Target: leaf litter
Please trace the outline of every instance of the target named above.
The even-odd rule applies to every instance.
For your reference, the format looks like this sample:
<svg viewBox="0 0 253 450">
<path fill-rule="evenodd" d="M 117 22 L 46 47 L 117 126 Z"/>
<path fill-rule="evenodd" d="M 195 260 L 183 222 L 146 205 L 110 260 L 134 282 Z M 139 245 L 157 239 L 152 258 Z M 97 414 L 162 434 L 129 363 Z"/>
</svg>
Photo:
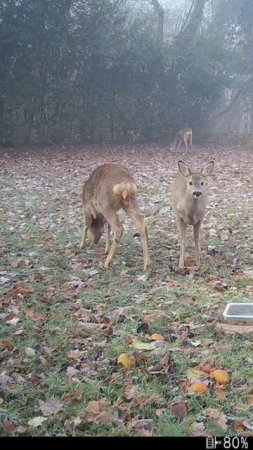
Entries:
<svg viewBox="0 0 253 450">
<path fill-rule="evenodd" d="M 252 333 L 250 327 L 222 324 L 222 313 L 227 301 L 248 301 L 253 292 L 252 253 L 253 244 L 249 221 L 253 205 L 250 182 L 245 184 L 244 176 L 253 162 L 253 155 L 244 147 L 216 147 L 200 148 L 189 155 L 189 160 L 196 168 L 210 156 L 219 162 L 215 167 L 217 181 L 211 181 L 207 214 L 203 224 L 202 268 L 198 273 L 194 268 L 193 247 L 190 235 L 186 251 L 188 266 L 184 273 L 178 270 L 179 242 L 171 200 L 171 182 L 176 172 L 175 156 L 166 149 L 149 149 L 149 157 L 146 148 L 113 147 L 80 149 L 42 149 L 38 152 L 20 151 L 17 157 L 9 149 L 8 156 L 1 154 L 2 204 L 3 229 L 0 238 L 2 248 L 0 281 L 2 293 L 0 298 L 1 344 L 0 403 L 7 407 L 3 421 L 6 434 L 39 433 L 52 434 L 52 419 L 60 435 L 74 433 L 78 435 L 124 434 L 147 436 L 173 433 L 178 421 L 186 434 L 211 436 L 214 424 L 224 436 L 229 432 L 247 435 L 252 432 L 252 401 L 249 389 L 253 389 L 252 362 L 248 359 Z M 139 235 L 128 218 L 124 216 L 125 233 L 110 271 L 103 271 L 100 266 L 105 240 L 94 247 L 88 246 L 84 252 L 76 252 L 82 228 L 81 188 L 91 169 L 108 160 L 121 161 L 132 170 L 138 184 L 140 206 L 147 220 L 152 266 L 147 274 L 142 274 L 142 259 Z M 20 383 L 26 394 L 28 408 L 21 407 L 25 398 L 19 389 Z M 173 418 L 162 425 L 166 414 Z M 205 398 L 197 407 L 195 398 Z M 6 170 L 12 172 L 12 178 L 6 176 Z"/>
</svg>

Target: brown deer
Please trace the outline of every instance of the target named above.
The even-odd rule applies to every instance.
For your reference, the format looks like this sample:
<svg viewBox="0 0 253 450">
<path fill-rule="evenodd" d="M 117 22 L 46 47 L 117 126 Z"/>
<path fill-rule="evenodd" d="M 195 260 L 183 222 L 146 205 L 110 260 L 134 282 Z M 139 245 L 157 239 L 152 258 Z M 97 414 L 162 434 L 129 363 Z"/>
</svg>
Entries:
<svg viewBox="0 0 253 450">
<path fill-rule="evenodd" d="M 187 154 L 189 150 L 188 145 L 188 141 L 191 147 L 193 146 L 192 141 L 192 137 L 193 133 L 191 128 L 188 127 L 180 129 L 176 134 L 172 145 L 172 149 L 178 151 L 183 143 L 185 145 L 186 153 Z"/>
<path fill-rule="evenodd" d="M 186 240 L 186 227 L 192 225 L 193 227 L 193 234 L 196 252 L 196 259 L 197 267 L 200 267 L 201 254 L 200 235 L 200 229 L 205 213 L 207 198 L 207 176 L 211 176 L 214 166 L 214 161 L 210 161 L 203 167 L 201 171 L 194 171 L 187 165 L 181 159 L 178 163 L 179 170 L 176 176 L 173 188 L 173 199 L 180 236 L 180 252 L 179 267 L 180 269 L 184 268 L 184 263 Z"/>
<path fill-rule="evenodd" d="M 83 189 L 82 201 L 83 205 L 84 221 L 84 226 L 80 245 L 80 249 L 85 248 L 85 242 L 87 237 L 93 243 L 97 243 L 101 237 L 106 226 L 106 248 L 105 250 L 108 254 L 103 267 L 108 268 L 112 260 L 123 233 L 123 226 L 119 219 L 117 213 L 122 207 L 140 231 L 143 249 L 144 271 L 150 263 L 148 247 L 148 241 L 147 228 L 136 199 L 137 187 L 131 174 L 126 168 L 119 164 L 109 163 L 96 168 L 85 183 Z M 113 233 L 113 240 L 110 248 L 110 233 L 111 229 Z"/>
</svg>

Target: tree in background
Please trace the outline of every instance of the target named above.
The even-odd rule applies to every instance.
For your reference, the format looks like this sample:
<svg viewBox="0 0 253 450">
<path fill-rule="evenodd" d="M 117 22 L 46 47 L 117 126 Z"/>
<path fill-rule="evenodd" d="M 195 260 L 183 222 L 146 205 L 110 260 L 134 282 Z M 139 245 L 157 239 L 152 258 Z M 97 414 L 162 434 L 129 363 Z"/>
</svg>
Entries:
<svg viewBox="0 0 253 450">
<path fill-rule="evenodd" d="M 252 81 L 252 32 L 253 14 L 251 0 L 212 0 L 188 0 L 182 3 L 168 0 L 4 0 L 0 5 L 0 143 L 4 146 L 34 144 L 73 144 L 123 142 L 170 142 L 177 128 L 189 125 L 195 129 L 200 140 L 210 133 L 215 116 L 220 117 L 236 95 L 247 95 L 250 112 L 253 105 L 252 89 L 246 88 Z"/>
</svg>

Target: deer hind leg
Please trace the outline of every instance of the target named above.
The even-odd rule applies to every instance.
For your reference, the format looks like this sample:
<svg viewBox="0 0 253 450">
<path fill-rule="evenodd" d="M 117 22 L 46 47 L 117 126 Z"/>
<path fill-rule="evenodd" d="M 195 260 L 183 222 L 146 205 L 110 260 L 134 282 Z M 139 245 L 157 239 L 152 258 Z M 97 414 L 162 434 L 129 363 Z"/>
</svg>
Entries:
<svg viewBox="0 0 253 450">
<path fill-rule="evenodd" d="M 123 226 L 120 221 L 115 211 L 109 211 L 108 212 L 104 212 L 104 216 L 109 225 L 109 226 L 112 230 L 113 234 L 113 241 L 108 255 L 105 261 L 104 266 L 106 268 L 108 268 L 112 260 L 119 243 L 121 238 L 123 234 Z M 108 232 L 108 227 L 107 230 Z"/>
<path fill-rule="evenodd" d="M 179 265 L 179 269 L 183 269 L 185 266 L 184 264 L 185 256 L 186 236 L 186 226 L 183 220 L 182 219 L 178 219 L 178 225 L 180 236 L 180 254 Z"/>
<path fill-rule="evenodd" d="M 200 234 L 201 222 L 199 222 L 193 226 L 193 231 L 194 239 L 196 254 L 196 263 L 198 268 L 200 267 L 201 257 L 201 251 L 200 238 Z"/>
<path fill-rule="evenodd" d="M 144 269 L 145 271 L 150 264 L 150 260 L 148 246 L 148 238 L 147 229 L 143 216 L 142 216 L 136 203 L 131 202 L 128 206 L 124 207 L 124 209 L 138 229 L 141 235 L 142 246 L 143 250 L 143 255 Z"/>
<path fill-rule="evenodd" d="M 109 253 L 110 247 L 110 234 L 111 228 L 109 223 L 107 221 L 106 224 L 106 244 L 105 253 Z"/>
</svg>

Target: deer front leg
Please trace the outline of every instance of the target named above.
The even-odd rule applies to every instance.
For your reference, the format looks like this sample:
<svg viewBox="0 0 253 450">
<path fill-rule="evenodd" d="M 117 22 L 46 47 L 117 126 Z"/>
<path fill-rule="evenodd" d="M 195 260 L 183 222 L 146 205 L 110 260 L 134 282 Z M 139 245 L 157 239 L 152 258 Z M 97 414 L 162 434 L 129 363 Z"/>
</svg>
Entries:
<svg viewBox="0 0 253 450">
<path fill-rule="evenodd" d="M 88 211 L 83 210 L 83 217 L 84 223 L 82 235 L 81 239 L 80 246 L 79 245 L 80 250 L 84 248 L 85 248 L 86 244 L 86 240 L 88 232 L 88 230 L 92 222 L 92 217 L 91 215 L 86 212 Z"/>
<path fill-rule="evenodd" d="M 186 154 L 189 152 L 188 143 L 187 144 L 188 137 L 186 137 L 188 136 L 184 137 L 184 141 L 186 152 Z"/>
<path fill-rule="evenodd" d="M 201 259 L 201 251 L 200 238 L 200 234 L 201 222 L 196 223 L 198 224 L 193 225 L 193 233 L 195 246 L 196 254 L 196 261 L 197 267 L 199 270 Z"/>
<path fill-rule="evenodd" d="M 85 248 L 85 243 L 87 235 L 88 228 L 89 227 L 85 225 L 87 224 L 84 224 L 81 240 L 79 248 L 80 248 L 80 250 L 84 248 Z"/>
<path fill-rule="evenodd" d="M 185 267 L 184 263 L 185 255 L 186 237 L 186 225 L 182 219 L 178 219 L 178 224 L 180 236 L 180 254 L 179 265 L 179 269 L 183 269 Z"/>
<path fill-rule="evenodd" d="M 192 132 L 190 135 L 190 143 L 191 149 L 193 147 L 192 136 Z"/>
<path fill-rule="evenodd" d="M 110 232 L 111 228 L 109 223 L 107 221 L 106 224 L 106 244 L 105 253 L 109 253 L 110 247 Z"/>
</svg>

